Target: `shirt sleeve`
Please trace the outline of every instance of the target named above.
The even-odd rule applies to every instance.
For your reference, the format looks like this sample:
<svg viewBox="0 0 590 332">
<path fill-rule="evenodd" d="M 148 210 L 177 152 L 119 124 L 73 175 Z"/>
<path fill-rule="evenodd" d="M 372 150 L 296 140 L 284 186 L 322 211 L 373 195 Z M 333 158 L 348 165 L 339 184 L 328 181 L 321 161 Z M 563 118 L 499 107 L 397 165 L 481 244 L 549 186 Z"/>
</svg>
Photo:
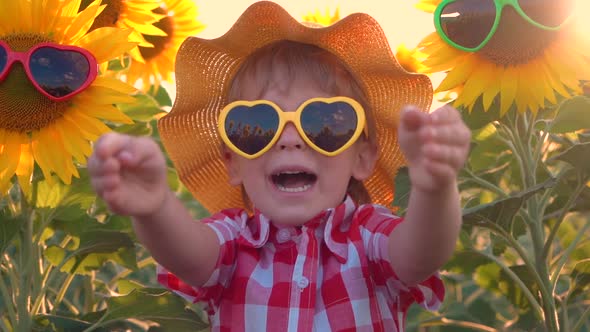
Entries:
<svg viewBox="0 0 590 332">
<path fill-rule="evenodd" d="M 416 285 L 410 286 L 405 285 L 397 276 L 391 265 L 388 250 L 389 235 L 404 219 L 393 215 L 390 210 L 385 207 L 377 205 L 366 205 L 361 208 L 358 216 L 361 221 L 361 235 L 368 259 L 369 269 L 377 288 L 384 288 L 389 296 L 389 301 L 399 311 L 406 312 L 410 305 L 415 302 L 419 304 L 424 308 L 430 310 L 437 310 L 443 301 L 445 292 L 443 283 L 438 272 Z"/>
<path fill-rule="evenodd" d="M 159 283 L 189 301 L 194 303 L 199 302 L 203 303 L 205 308 L 208 312 L 212 312 L 218 306 L 222 291 L 229 285 L 235 268 L 237 249 L 237 240 L 239 236 L 241 228 L 247 220 L 248 216 L 246 211 L 239 209 L 228 209 L 200 221 L 213 229 L 216 234 L 220 244 L 220 249 L 218 258 L 214 269 L 209 279 L 201 287 L 195 287 L 184 282 L 172 273 L 168 271 L 161 265 L 157 264 L 157 278 Z"/>
</svg>

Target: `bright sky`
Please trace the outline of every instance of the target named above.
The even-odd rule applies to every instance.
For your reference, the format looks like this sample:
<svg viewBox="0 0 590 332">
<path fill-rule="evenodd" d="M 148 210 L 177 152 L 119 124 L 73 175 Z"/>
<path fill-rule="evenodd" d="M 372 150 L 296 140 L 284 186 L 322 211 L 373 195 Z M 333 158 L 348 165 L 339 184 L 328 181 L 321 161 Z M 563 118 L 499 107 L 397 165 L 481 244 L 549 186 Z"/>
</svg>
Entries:
<svg viewBox="0 0 590 332">
<path fill-rule="evenodd" d="M 342 18 L 352 13 L 361 12 L 369 14 L 379 22 L 387 36 L 393 51 L 402 43 L 410 48 L 414 47 L 422 38 L 434 31 L 432 15 L 419 10 L 414 7 L 418 0 L 275 0 L 274 2 L 279 4 L 297 19 L 302 20 L 303 16 L 309 13 L 319 11 L 324 15 L 328 9 L 332 15 L 336 8 L 340 7 L 340 17 Z M 198 20 L 202 22 L 206 27 L 198 36 L 204 38 L 216 38 L 227 32 L 246 8 L 258 0 L 194 0 L 199 10 Z M 174 100 L 175 90 L 174 85 L 163 83 Z"/>
<path fill-rule="evenodd" d="M 301 19 L 305 14 L 319 10 L 322 14 L 329 10 L 332 14 L 336 8 L 340 8 L 340 18 L 355 12 L 362 12 L 370 14 L 380 23 L 394 49 L 401 43 L 411 46 L 415 46 L 419 40 L 434 30 L 431 14 L 425 13 L 413 7 L 417 0 L 275 0 L 274 2 L 279 4 L 297 19 Z M 204 23 L 207 27 L 198 35 L 205 38 L 217 38 L 226 32 L 245 9 L 250 5 L 256 2 L 255 0 L 220 0 L 216 1 L 206 0 L 195 0 L 200 12 L 198 19 Z"/>
</svg>

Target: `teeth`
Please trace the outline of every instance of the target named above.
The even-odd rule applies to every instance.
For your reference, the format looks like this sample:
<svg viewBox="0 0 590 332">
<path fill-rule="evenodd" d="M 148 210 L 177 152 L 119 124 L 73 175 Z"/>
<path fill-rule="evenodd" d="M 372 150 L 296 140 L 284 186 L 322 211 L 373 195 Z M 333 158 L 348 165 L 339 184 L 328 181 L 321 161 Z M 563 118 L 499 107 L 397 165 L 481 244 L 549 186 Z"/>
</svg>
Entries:
<svg viewBox="0 0 590 332">
<path fill-rule="evenodd" d="M 280 173 L 281 174 L 298 174 L 303 173 L 305 172 L 299 171 L 285 171 Z"/>
<path fill-rule="evenodd" d="M 288 188 L 283 186 L 279 184 L 277 184 L 277 186 L 280 191 L 287 192 L 292 192 L 290 193 L 297 192 L 302 192 L 308 190 L 310 187 L 311 189 L 311 184 L 307 184 L 303 186 L 294 188 Z"/>
</svg>

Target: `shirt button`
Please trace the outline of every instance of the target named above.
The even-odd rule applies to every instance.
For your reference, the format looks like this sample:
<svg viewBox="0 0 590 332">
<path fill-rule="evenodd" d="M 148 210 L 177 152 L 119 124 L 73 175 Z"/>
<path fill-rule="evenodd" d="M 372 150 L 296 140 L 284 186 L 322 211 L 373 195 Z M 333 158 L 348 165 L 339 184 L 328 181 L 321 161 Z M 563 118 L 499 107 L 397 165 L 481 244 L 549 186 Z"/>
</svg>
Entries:
<svg viewBox="0 0 590 332">
<path fill-rule="evenodd" d="M 291 234 L 289 230 L 287 229 L 280 229 L 277 234 L 277 241 L 280 243 L 284 243 L 290 240 L 291 238 Z"/>
<path fill-rule="evenodd" d="M 306 288 L 309 284 L 309 279 L 305 277 L 300 277 L 298 281 L 297 282 L 297 286 L 302 289 Z"/>
</svg>

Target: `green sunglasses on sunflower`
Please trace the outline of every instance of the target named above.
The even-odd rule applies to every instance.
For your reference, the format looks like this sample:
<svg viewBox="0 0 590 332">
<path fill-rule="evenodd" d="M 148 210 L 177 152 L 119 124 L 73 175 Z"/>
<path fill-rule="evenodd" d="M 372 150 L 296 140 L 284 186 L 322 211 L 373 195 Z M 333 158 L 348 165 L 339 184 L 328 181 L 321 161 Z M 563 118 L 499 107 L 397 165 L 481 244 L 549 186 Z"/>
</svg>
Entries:
<svg viewBox="0 0 590 332">
<path fill-rule="evenodd" d="M 350 147 L 360 136 L 363 132 L 368 136 L 368 130 L 366 126 L 364 109 L 358 102 L 350 98 L 341 96 L 328 98 L 313 98 L 304 102 L 293 112 L 283 110 L 276 104 L 267 100 L 245 101 L 241 100 L 233 102 L 224 107 L 219 116 L 218 123 L 218 130 L 223 141 L 231 150 L 244 157 L 250 159 L 257 158 L 269 150 L 277 142 L 287 123 L 293 123 L 302 139 L 314 150 L 327 156 L 335 156 Z"/>
<path fill-rule="evenodd" d="M 446 43 L 458 49 L 469 52 L 476 52 L 482 49 L 490 40 L 499 26 L 503 10 L 508 6 L 512 7 L 523 19 L 534 26 L 544 30 L 556 31 L 562 28 L 573 16 L 575 0 L 443 0 L 437 7 L 434 13 L 436 31 Z"/>
</svg>

